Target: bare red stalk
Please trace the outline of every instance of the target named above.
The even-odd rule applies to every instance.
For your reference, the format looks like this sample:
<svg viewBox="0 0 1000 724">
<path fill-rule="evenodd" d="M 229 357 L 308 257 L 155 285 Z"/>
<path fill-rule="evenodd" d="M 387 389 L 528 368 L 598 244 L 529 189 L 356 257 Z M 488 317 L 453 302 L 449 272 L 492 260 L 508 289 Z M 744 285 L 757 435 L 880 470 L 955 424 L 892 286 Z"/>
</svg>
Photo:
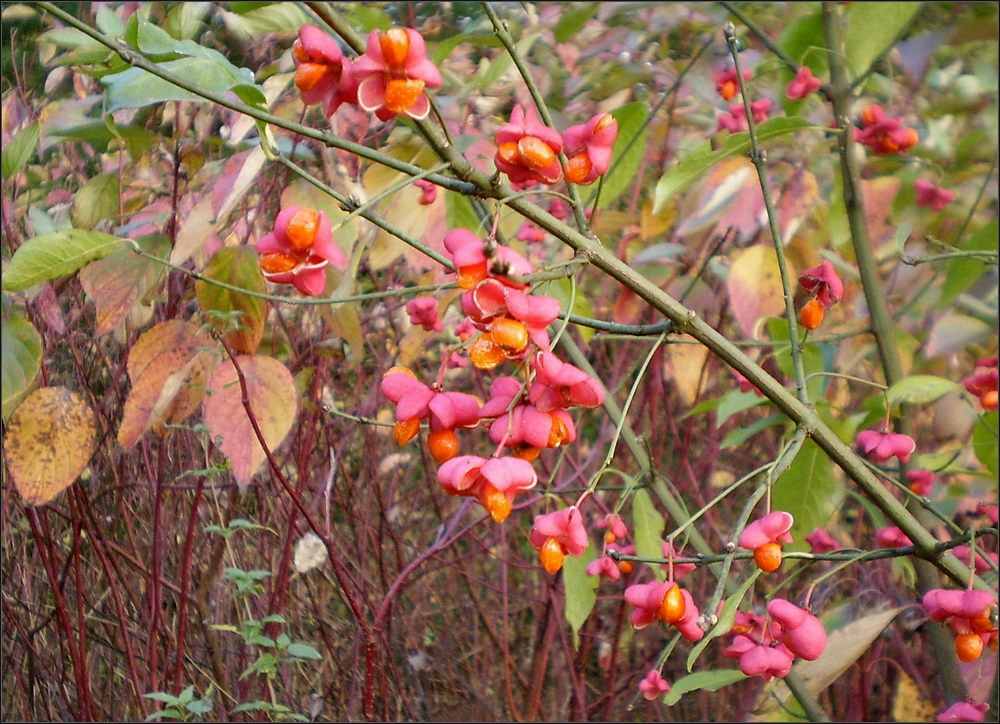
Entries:
<svg viewBox="0 0 1000 724">
<path fill-rule="evenodd" d="M 78 687 L 78 696 L 92 719 L 95 715 L 94 703 L 91 690 L 87 652 L 88 646 L 86 604 L 87 597 L 84 592 L 90 589 L 85 584 L 82 569 L 82 557 L 80 548 L 81 536 L 80 512 L 73 496 L 69 496 L 69 504 L 72 517 L 71 524 L 73 535 L 73 548 L 71 553 L 76 594 L 75 598 L 78 633 L 78 649 L 80 653 L 80 667 L 77 678 L 80 683 Z"/>
<path fill-rule="evenodd" d="M 362 609 L 356 599 L 348 572 L 329 539 L 320 528 L 299 495 L 283 474 L 261 431 L 250 403 L 246 379 L 233 352 L 223 338 L 219 337 L 219 341 L 234 366 L 240 387 L 242 404 L 247 414 L 256 437 L 264 452 L 272 472 L 316 535 L 323 541 L 343 595 L 359 626 L 364 644 L 365 656 L 365 673 L 362 694 L 362 707 L 365 718 L 370 721 L 374 720 L 374 688 L 377 651 L 375 645 L 378 630 L 369 625 Z"/>
<path fill-rule="evenodd" d="M 126 615 L 119 584 L 124 579 L 107 554 L 106 543 L 99 527 L 95 523 L 89 500 L 79 486 L 73 486 L 70 490 L 71 495 L 76 494 L 79 506 L 82 510 L 87 533 L 94 551 L 98 558 L 108 584 L 108 590 L 114 604 L 122 639 L 122 645 L 128 664 L 130 680 L 137 705 L 144 719 L 148 714 L 147 700 L 142 697 L 141 680 L 136 662 L 130 631 L 131 625 Z"/>
<path fill-rule="evenodd" d="M 180 580 L 180 594 L 178 598 L 178 621 L 175 645 L 176 649 L 176 655 L 173 679 L 173 690 L 175 695 L 181 692 L 183 680 L 183 667 L 187 626 L 187 616 L 188 601 L 190 597 L 189 586 L 190 573 L 194 541 L 197 536 L 196 529 L 199 520 L 198 511 L 203 493 L 205 482 L 204 476 L 199 476 L 192 504 L 184 539 L 184 550 L 181 563 Z"/>
<path fill-rule="evenodd" d="M 64 594 L 53 564 L 50 532 L 48 524 L 46 511 L 32 507 L 27 509 L 27 517 L 37 545 L 37 549 L 42 560 L 53 594 L 56 619 L 63 631 L 62 640 L 69 652 L 78 695 L 75 704 L 68 700 L 66 702 L 67 707 L 74 712 L 74 717 L 79 721 L 93 720 L 93 713 L 87 709 L 87 698 L 80 695 L 85 682 L 80 676 L 82 652 L 78 649 L 73 633 L 73 628 Z"/>
</svg>

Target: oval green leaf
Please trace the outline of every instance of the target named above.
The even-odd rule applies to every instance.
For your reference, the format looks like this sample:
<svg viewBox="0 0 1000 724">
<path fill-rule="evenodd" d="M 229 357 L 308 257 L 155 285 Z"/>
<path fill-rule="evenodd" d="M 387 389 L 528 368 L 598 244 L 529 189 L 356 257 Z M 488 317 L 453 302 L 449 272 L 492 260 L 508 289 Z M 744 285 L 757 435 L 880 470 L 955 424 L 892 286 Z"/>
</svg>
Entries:
<svg viewBox="0 0 1000 724">
<path fill-rule="evenodd" d="M 107 233 L 80 229 L 68 229 L 35 237 L 24 242 L 16 251 L 2 277 L 2 290 L 14 292 L 22 291 L 36 284 L 72 274 L 92 261 L 102 258 L 121 248 L 127 241 Z"/>
<path fill-rule="evenodd" d="M 33 122 L 19 131 L 3 149 L 0 155 L 0 168 L 5 179 L 9 179 L 20 171 L 34 153 L 37 146 L 40 134 L 40 128 L 38 122 Z"/>
<path fill-rule="evenodd" d="M 961 389 L 960 384 L 950 379 L 929 375 L 911 375 L 898 381 L 890 387 L 887 393 L 888 403 L 892 406 L 904 403 L 917 404 L 928 404 L 937 400 L 947 394 Z"/>
<path fill-rule="evenodd" d="M 2 390 L 3 420 L 8 419 L 15 406 L 34 381 L 39 371 L 42 348 L 42 340 L 36 329 L 27 318 L 21 315 L 13 315 L 3 324 L 0 336 L 0 354 L 2 354 Z"/>
<path fill-rule="evenodd" d="M 659 214 L 667 204 L 716 163 L 726 157 L 747 153 L 751 145 L 748 131 L 730 135 L 725 141 L 721 149 L 713 151 L 710 143 L 706 142 L 682 160 L 659 179 L 654 192 L 654 203 L 653 214 Z M 816 126 L 801 118 L 776 117 L 761 123 L 756 130 L 758 141 L 764 141 L 806 128 L 829 130 Z"/>
</svg>

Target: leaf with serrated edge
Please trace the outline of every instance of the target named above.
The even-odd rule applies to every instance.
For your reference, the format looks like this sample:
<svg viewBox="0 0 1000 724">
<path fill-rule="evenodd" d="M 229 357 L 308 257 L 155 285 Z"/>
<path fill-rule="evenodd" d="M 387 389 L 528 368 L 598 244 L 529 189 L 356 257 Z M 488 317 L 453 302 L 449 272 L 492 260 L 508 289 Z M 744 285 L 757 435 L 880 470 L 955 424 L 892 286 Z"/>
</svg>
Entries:
<svg viewBox="0 0 1000 724">
<path fill-rule="evenodd" d="M 82 397 L 65 387 L 42 387 L 28 395 L 13 413 L 7 427 L 3 450 L 16 488 L 27 503 L 34 506 L 44 505 L 52 500 L 75 481 L 85 468 L 96 445 L 96 425 L 93 412 Z"/>
<path fill-rule="evenodd" d="M 14 292 L 21 291 L 41 282 L 66 276 L 75 272 L 92 261 L 102 258 L 119 249 L 128 242 L 109 234 L 89 230 L 70 229 L 38 236 L 24 242 L 15 252 L 2 276 L 2 290 Z"/>
<path fill-rule="evenodd" d="M 231 360 L 226 359 L 217 367 L 209 382 L 209 392 L 204 398 L 203 417 L 213 441 L 220 439 L 219 448 L 231 463 L 231 470 L 241 490 L 245 489 L 266 459 L 242 400 L 242 392 L 237 371 Z M 293 423 L 297 410 L 297 394 L 293 378 L 289 370 L 278 360 L 260 355 L 245 355 L 235 357 L 246 383 L 249 406 L 266 445 L 273 452 L 285 438 Z"/>
</svg>

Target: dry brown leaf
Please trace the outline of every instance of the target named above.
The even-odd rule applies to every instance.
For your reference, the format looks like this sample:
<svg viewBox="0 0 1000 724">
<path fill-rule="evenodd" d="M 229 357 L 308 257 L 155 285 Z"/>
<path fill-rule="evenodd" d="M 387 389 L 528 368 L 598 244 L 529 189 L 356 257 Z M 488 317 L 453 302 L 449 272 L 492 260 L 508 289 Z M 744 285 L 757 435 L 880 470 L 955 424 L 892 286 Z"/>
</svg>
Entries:
<svg viewBox="0 0 1000 724">
<path fill-rule="evenodd" d="M 28 504 L 35 506 L 47 504 L 75 481 L 84 470 L 94 450 L 96 442 L 96 425 L 93 411 L 81 396 L 64 387 L 43 387 L 32 392 L 13 413 L 8 424 L 4 444 L 4 452 L 15 487 Z"/>
</svg>

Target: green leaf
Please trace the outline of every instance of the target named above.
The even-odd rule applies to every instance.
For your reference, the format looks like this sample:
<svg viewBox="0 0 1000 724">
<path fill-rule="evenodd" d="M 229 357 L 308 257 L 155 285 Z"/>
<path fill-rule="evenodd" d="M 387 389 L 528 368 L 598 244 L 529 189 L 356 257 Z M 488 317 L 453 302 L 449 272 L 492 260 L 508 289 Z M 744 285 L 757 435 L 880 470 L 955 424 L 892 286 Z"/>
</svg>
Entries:
<svg viewBox="0 0 1000 724">
<path fill-rule="evenodd" d="M 128 242 L 120 238 L 103 232 L 77 229 L 70 229 L 31 238 L 22 244 L 16 251 L 2 277 L 2 290 L 15 292 L 25 290 L 36 284 L 72 274 L 90 262 L 104 257 L 117 250 Z"/>
<path fill-rule="evenodd" d="M 677 703 L 686 693 L 699 690 L 716 691 L 722 688 L 747 678 L 740 670 L 720 669 L 711 671 L 704 671 L 688 675 L 672 683 L 670 691 L 663 698 L 664 703 L 671 706 Z"/>
<path fill-rule="evenodd" d="M 209 697 L 192 701 L 186 704 L 186 709 L 197 716 L 202 716 L 209 713 L 214 708 L 214 702 Z"/>
<path fill-rule="evenodd" d="M 998 446 L 998 411 L 991 411 L 985 413 L 977 419 L 973 428 L 972 439 L 973 450 L 980 463 L 996 477 L 1000 472 L 1000 446 Z"/>
<path fill-rule="evenodd" d="M 747 153 L 750 147 L 749 132 L 742 132 L 728 136 L 721 149 L 713 152 L 711 142 L 706 142 L 683 159 L 658 180 L 654 193 L 653 215 L 660 213 L 668 203 L 715 164 L 724 158 Z M 756 130 L 758 142 L 761 142 L 807 128 L 823 131 L 828 130 L 800 118 L 776 117 L 761 123 Z"/>
<path fill-rule="evenodd" d="M 290 643 L 285 650 L 286 655 L 296 658 L 301 659 L 322 660 L 322 654 L 310 645 L 302 643 Z"/>
<path fill-rule="evenodd" d="M 632 501 L 632 511 L 635 531 L 636 555 L 645 558 L 659 559 L 663 557 L 663 532 L 665 528 L 665 521 L 663 517 L 655 508 L 649 493 L 645 489 L 641 488 L 635 491 Z M 664 580 L 665 572 L 658 566 L 650 566 L 658 580 Z"/>
<path fill-rule="evenodd" d="M 563 566 L 563 583 L 565 591 L 564 616 L 572 628 L 574 647 L 579 647 L 579 632 L 592 611 L 597 599 L 597 590 L 600 583 L 600 577 L 587 575 L 585 570 L 587 565 L 597 557 L 593 546 L 589 546 L 581 557 L 567 557 Z"/>
<path fill-rule="evenodd" d="M 177 696 L 164 692 L 153 692 L 142 695 L 146 698 L 166 703 L 177 703 L 179 700 Z"/>
<path fill-rule="evenodd" d="M 724 395 L 718 402 L 715 424 L 717 428 L 721 427 L 731 416 L 764 403 L 766 399 L 762 397 L 755 391 L 742 392 L 737 388 Z"/>
<path fill-rule="evenodd" d="M 851 4 L 846 8 L 849 15 L 847 27 L 844 34 L 845 51 L 848 63 L 857 78 L 866 74 L 872 63 L 885 53 L 910 24 L 920 10 L 922 2 L 864 2 Z"/>
<path fill-rule="evenodd" d="M 648 130 L 646 124 L 648 109 L 646 103 L 634 102 L 625 105 L 611 112 L 618 123 L 618 133 L 612 151 L 612 162 L 608 172 L 600 182 L 593 185 L 591 194 L 600 193 L 600 206 L 605 209 L 635 182 L 638 169 L 646 149 Z"/>
<path fill-rule="evenodd" d="M 304 25 L 314 22 L 298 3 L 286 2 L 243 2 L 226 4 L 233 12 L 221 9 L 218 10 L 228 30 L 238 35 L 249 37 L 259 36 L 268 33 L 295 33 Z"/>
<path fill-rule="evenodd" d="M 77 192 L 74 196 L 71 214 L 73 225 L 79 229 L 92 229 L 102 221 L 117 215 L 119 211 L 119 179 L 117 173 L 106 173 L 96 175 L 87 181 Z"/>
<path fill-rule="evenodd" d="M 214 254 L 204 273 L 203 278 L 195 283 L 195 291 L 202 311 L 211 325 L 224 334 L 225 341 L 236 351 L 245 354 L 254 354 L 262 340 L 268 308 L 263 298 L 239 293 L 212 283 L 216 281 L 257 293 L 265 293 L 266 285 L 260 270 L 257 253 L 248 246 L 223 247 Z"/>
<path fill-rule="evenodd" d="M 786 550 L 805 550 L 809 547 L 804 538 L 816 528 L 824 526 L 838 507 L 844 494 L 843 487 L 834 474 L 833 464 L 825 452 L 811 440 L 807 440 L 792 463 L 773 485 L 771 497 L 772 510 L 782 510 L 792 514 L 794 521 L 791 532 L 794 542 L 786 545 Z"/>
<path fill-rule="evenodd" d="M 965 258 L 956 258 L 949 262 L 945 279 L 936 306 L 938 310 L 943 310 L 950 306 L 955 299 L 983 276 L 990 267 L 986 264 L 975 259 Z M 1000 226 L 995 218 L 974 233 L 962 247 L 962 251 L 997 251 L 1000 234 Z"/>
<path fill-rule="evenodd" d="M 37 147 L 40 134 L 40 127 L 38 122 L 33 122 L 16 133 L 10 141 L 4 146 L 0 155 L 0 169 L 4 179 L 9 179 L 18 173 L 33 155 Z"/>
<path fill-rule="evenodd" d="M 571 38 L 595 15 L 601 4 L 597 2 L 567 4 L 568 12 L 561 18 L 552 31 L 556 42 L 561 43 L 565 42 Z"/>
<path fill-rule="evenodd" d="M 896 382 L 888 389 L 887 398 L 890 406 L 906 403 L 919 404 L 928 404 L 951 392 L 960 390 L 962 385 L 950 379 L 929 375 L 911 375 Z"/>
<path fill-rule="evenodd" d="M 136 108 L 173 101 L 210 102 L 201 96 L 183 89 L 171 82 L 138 67 L 132 67 L 122 72 L 105 76 L 101 79 L 106 88 L 105 99 L 105 110 L 109 113 L 124 108 Z M 223 62 L 203 57 L 187 57 L 158 64 L 161 69 L 206 92 L 221 95 L 238 85 L 254 85 L 253 74 L 246 68 L 238 69 L 227 61 Z"/>
<path fill-rule="evenodd" d="M 2 417 L 6 421 L 24 395 L 28 392 L 39 372 L 42 349 L 41 337 L 30 321 L 24 315 L 16 314 L 6 319 L 0 332 L 0 355 L 2 355 L 2 373 L 0 377 L 2 381 Z"/>
<path fill-rule="evenodd" d="M 480 221 L 469 198 L 456 192 L 445 191 L 445 209 L 447 228 L 452 229 L 460 228 L 470 230 L 474 233 L 480 228 Z"/>
</svg>

